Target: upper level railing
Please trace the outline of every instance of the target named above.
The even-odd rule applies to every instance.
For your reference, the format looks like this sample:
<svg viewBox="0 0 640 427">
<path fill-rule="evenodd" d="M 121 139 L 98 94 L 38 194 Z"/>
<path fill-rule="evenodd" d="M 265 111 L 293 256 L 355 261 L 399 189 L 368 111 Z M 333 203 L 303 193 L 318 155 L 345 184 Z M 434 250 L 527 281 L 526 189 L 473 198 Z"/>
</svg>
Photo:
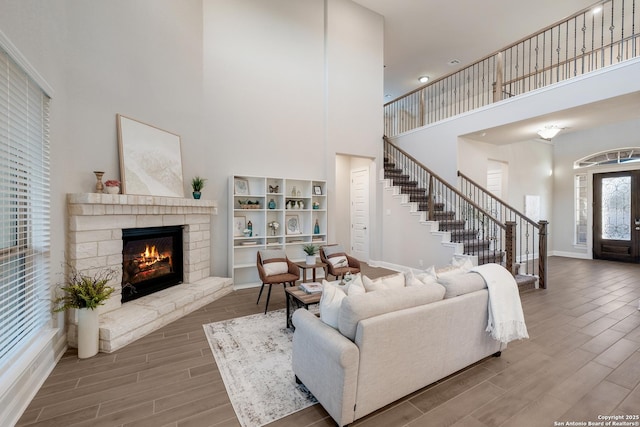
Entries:
<svg viewBox="0 0 640 427">
<path fill-rule="evenodd" d="M 498 220 L 504 222 L 509 222 L 515 225 L 515 239 L 514 244 L 515 260 L 519 265 L 519 272 L 525 274 L 535 274 L 539 276 L 540 287 L 545 287 L 546 279 L 546 239 L 548 222 L 544 220 L 536 222 L 485 189 L 463 173 L 458 172 L 460 191 L 476 204 L 480 206 Z"/>
<path fill-rule="evenodd" d="M 508 97 L 515 96 L 611 65 L 640 56 L 640 0 L 609 0 L 599 4 L 600 10 L 594 13 L 594 7 L 583 10 L 566 19 L 483 58 L 475 63 L 444 77 L 437 79 L 427 85 L 385 104 L 385 134 L 389 137 L 493 103 Z"/>
</svg>

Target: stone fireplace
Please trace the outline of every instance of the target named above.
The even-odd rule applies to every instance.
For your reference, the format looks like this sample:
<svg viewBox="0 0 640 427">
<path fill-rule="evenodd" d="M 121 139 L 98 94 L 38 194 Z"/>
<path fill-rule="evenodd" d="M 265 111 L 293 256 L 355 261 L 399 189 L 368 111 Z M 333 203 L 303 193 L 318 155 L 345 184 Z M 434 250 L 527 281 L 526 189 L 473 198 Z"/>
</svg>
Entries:
<svg viewBox="0 0 640 427">
<path fill-rule="evenodd" d="M 67 195 L 69 220 L 67 244 L 67 261 L 80 272 L 91 274 L 101 269 L 114 269 L 117 273 L 110 285 L 117 289 L 105 305 L 99 308 L 100 334 L 100 351 L 111 352 L 231 292 L 233 281 L 229 278 L 211 277 L 210 272 L 210 246 L 211 216 L 217 214 L 215 201 L 151 196 L 87 193 L 76 193 Z M 128 295 L 128 288 L 132 278 L 139 283 L 139 279 L 154 279 L 166 272 L 172 273 L 180 269 L 181 279 L 171 278 L 176 282 L 168 286 L 164 282 L 159 285 L 152 280 L 153 292 L 142 291 L 143 295 Z M 138 236 L 150 231 L 155 232 L 156 252 L 160 250 L 163 254 L 154 254 L 157 264 L 154 272 L 148 273 L 152 253 L 138 250 Z M 166 230 L 180 231 L 181 239 L 179 243 L 182 261 L 172 254 L 168 260 L 165 235 Z M 71 315 L 68 333 L 68 343 L 75 348 L 77 341 L 77 332 L 75 315 Z M 126 256 L 125 242 L 132 243 L 131 254 Z M 123 276 L 125 261 L 129 269 Z M 127 279 L 123 293 L 123 277 Z M 174 266 L 174 262 L 180 262 L 181 266 Z"/>
</svg>

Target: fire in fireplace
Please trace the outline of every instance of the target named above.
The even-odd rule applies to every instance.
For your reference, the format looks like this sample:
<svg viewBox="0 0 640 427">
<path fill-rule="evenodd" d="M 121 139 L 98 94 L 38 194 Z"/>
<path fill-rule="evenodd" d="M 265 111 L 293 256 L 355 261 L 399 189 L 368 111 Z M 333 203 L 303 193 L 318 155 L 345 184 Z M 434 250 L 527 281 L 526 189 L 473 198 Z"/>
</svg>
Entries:
<svg viewBox="0 0 640 427">
<path fill-rule="evenodd" d="M 130 229 L 123 229 L 122 302 L 126 302 L 161 290 L 182 283 L 183 277 L 182 234 L 182 226 L 173 226 L 171 227 L 157 227 Z"/>
</svg>

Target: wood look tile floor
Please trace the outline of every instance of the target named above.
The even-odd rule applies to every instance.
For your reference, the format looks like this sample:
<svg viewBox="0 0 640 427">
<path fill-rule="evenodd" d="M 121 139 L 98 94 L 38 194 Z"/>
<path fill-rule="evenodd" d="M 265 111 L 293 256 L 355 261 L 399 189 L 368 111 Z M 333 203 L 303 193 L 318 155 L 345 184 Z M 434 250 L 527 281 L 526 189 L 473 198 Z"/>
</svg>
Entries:
<svg viewBox="0 0 640 427">
<path fill-rule="evenodd" d="M 491 427 L 501 426 L 538 427 L 561 425 L 556 423 L 598 421 L 599 415 L 625 415 L 633 417 L 640 414 L 640 265 L 551 257 L 549 261 L 548 289 L 528 291 L 521 295 L 530 339 L 511 343 L 500 358 L 487 358 L 462 371 L 420 390 L 354 423 L 357 427 L 438 426 Z M 18 426 L 218 426 L 222 427 L 239 426 L 203 331 L 202 324 L 262 312 L 264 304 L 255 305 L 258 289 L 248 289 L 235 292 L 111 354 L 100 354 L 90 359 L 78 360 L 74 349 L 66 353 L 20 419 Z M 271 427 L 332 426 L 336 425 L 320 405 L 315 405 L 273 423 Z M 275 287 L 269 309 L 280 309 L 285 305 L 283 292 Z M 369 267 L 366 272 L 373 277 L 387 272 Z"/>
</svg>

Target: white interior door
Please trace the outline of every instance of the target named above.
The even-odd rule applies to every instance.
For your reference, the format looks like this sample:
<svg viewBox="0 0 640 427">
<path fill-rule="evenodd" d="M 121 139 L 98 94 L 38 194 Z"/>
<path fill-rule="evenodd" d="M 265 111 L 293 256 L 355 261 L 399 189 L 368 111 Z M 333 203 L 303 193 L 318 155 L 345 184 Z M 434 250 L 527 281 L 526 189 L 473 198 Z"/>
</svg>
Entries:
<svg viewBox="0 0 640 427">
<path fill-rule="evenodd" d="M 351 255 L 362 261 L 369 262 L 369 169 L 355 169 L 351 171 Z"/>
</svg>

